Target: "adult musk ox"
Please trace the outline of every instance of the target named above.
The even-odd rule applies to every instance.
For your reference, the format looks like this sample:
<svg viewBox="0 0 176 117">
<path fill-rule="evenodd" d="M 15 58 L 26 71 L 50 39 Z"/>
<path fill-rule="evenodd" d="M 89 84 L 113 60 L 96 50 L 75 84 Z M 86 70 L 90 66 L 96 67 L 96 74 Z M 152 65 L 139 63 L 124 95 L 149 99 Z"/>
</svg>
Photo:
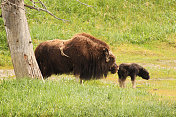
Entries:
<svg viewBox="0 0 176 117">
<path fill-rule="evenodd" d="M 35 51 L 36 60 L 37 60 L 39 67 L 44 78 L 46 78 L 52 75 L 53 74 L 73 73 L 75 76 L 79 76 L 81 82 L 83 80 L 98 79 L 102 78 L 104 76 L 106 77 L 109 71 L 111 71 L 111 73 L 116 73 L 118 68 L 118 67 L 115 62 L 115 57 L 111 52 L 108 45 L 104 42 L 90 35 L 85 33 L 80 33 L 82 34 L 76 34 L 72 39 L 68 40 L 60 40 L 58 39 L 44 42 L 38 45 L 38 46 Z"/>
<path fill-rule="evenodd" d="M 136 86 L 135 82 L 136 76 L 142 77 L 144 79 L 148 80 L 150 78 L 149 73 L 146 69 L 139 65 L 135 63 L 127 64 L 128 63 L 123 63 L 119 65 L 118 75 L 119 77 L 119 83 L 120 87 L 123 87 L 124 89 L 125 85 L 125 81 L 128 75 L 129 76 L 131 77 L 132 85 L 133 88 L 136 88 Z"/>
</svg>

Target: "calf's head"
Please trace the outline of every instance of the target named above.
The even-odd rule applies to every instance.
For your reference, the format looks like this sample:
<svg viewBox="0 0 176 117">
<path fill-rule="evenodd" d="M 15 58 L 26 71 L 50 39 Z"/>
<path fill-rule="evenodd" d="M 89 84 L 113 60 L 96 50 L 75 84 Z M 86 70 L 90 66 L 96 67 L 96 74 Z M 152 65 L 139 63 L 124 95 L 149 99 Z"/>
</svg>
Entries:
<svg viewBox="0 0 176 117">
<path fill-rule="evenodd" d="M 146 69 L 142 68 L 139 70 L 139 74 L 138 75 L 144 79 L 148 80 L 149 78 L 150 80 L 150 76 L 149 73 Z"/>
</svg>

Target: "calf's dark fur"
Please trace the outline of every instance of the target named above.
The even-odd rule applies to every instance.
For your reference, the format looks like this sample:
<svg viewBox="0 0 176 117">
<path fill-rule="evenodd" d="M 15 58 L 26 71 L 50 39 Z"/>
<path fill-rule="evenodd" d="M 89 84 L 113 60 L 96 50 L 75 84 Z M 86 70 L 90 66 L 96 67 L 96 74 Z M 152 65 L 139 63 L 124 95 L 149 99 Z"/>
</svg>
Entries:
<svg viewBox="0 0 176 117">
<path fill-rule="evenodd" d="M 125 81 L 128 76 L 129 76 L 131 77 L 132 85 L 133 88 L 136 88 L 136 84 L 135 82 L 136 76 L 142 77 L 144 79 L 148 80 L 150 78 L 149 73 L 146 69 L 139 65 L 135 63 L 127 64 L 128 63 L 123 63 L 119 65 L 118 75 L 119 79 L 119 83 L 120 87 L 124 88 L 125 86 Z"/>
</svg>

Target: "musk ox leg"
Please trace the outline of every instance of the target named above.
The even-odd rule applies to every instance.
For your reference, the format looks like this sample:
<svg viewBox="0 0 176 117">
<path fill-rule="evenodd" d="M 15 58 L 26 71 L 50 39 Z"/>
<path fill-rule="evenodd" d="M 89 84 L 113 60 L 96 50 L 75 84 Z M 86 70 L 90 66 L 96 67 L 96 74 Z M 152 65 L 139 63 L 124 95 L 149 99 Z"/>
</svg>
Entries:
<svg viewBox="0 0 176 117">
<path fill-rule="evenodd" d="M 126 77 L 123 81 L 122 79 L 122 88 L 125 88 L 125 83 Z"/>
<path fill-rule="evenodd" d="M 117 80 L 119 81 L 119 85 L 122 89 L 122 83 L 121 79 Z"/>
<path fill-rule="evenodd" d="M 75 75 L 76 79 L 76 82 L 80 82 L 80 84 L 83 84 L 83 80 L 79 78 L 79 75 Z"/>
<path fill-rule="evenodd" d="M 77 76 L 76 78 L 76 82 L 79 82 L 79 78 Z"/>
<path fill-rule="evenodd" d="M 123 78 L 119 78 L 119 84 L 121 88 L 125 88 L 125 82 L 126 78 L 122 77 Z"/>
<path fill-rule="evenodd" d="M 122 70 L 118 70 L 118 74 L 119 80 L 118 79 L 119 83 L 119 84 L 121 88 L 125 88 L 125 81 L 127 77 L 124 73 L 124 71 Z"/>
<path fill-rule="evenodd" d="M 132 75 L 134 76 L 131 76 L 132 88 L 136 88 L 136 84 L 135 79 L 136 79 L 136 75 Z"/>
<path fill-rule="evenodd" d="M 80 82 L 78 83 L 83 84 L 83 80 L 82 80 L 78 78 L 76 78 L 76 82 Z"/>
<path fill-rule="evenodd" d="M 83 80 L 81 78 L 80 80 L 80 84 L 83 84 Z"/>
<path fill-rule="evenodd" d="M 80 82 L 80 84 L 83 84 L 83 80 L 80 79 L 76 77 L 76 82 Z"/>
<path fill-rule="evenodd" d="M 80 82 L 78 83 L 83 84 L 83 80 L 82 80 L 78 78 L 76 78 L 76 82 Z"/>
<path fill-rule="evenodd" d="M 136 80 L 132 81 L 132 88 L 136 88 L 136 82 L 135 81 Z"/>
</svg>

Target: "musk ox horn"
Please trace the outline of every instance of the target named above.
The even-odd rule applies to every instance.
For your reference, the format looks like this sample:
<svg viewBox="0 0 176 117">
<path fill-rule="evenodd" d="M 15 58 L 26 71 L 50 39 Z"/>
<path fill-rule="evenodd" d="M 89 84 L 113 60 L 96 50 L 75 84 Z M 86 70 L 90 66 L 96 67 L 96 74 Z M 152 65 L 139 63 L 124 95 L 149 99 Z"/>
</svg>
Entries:
<svg viewBox="0 0 176 117">
<path fill-rule="evenodd" d="M 110 60 L 107 56 L 106 59 L 107 64 Z"/>
<path fill-rule="evenodd" d="M 103 51 L 106 58 L 106 62 L 108 63 L 110 61 L 109 56 L 109 52 L 107 48 L 103 48 Z"/>
<path fill-rule="evenodd" d="M 63 52 L 64 47 L 62 46 L 60 49 L 62 57 L 63 56 L 65 56 L 69 58 L 70 57 Z"/>
<path fill-rule="evenodd" d="M 70 57 L 64 53 L 63 50 L 65 46 L 63 41 L 60 48 L 61 54 L 63 56 Z"/>
</svg>

